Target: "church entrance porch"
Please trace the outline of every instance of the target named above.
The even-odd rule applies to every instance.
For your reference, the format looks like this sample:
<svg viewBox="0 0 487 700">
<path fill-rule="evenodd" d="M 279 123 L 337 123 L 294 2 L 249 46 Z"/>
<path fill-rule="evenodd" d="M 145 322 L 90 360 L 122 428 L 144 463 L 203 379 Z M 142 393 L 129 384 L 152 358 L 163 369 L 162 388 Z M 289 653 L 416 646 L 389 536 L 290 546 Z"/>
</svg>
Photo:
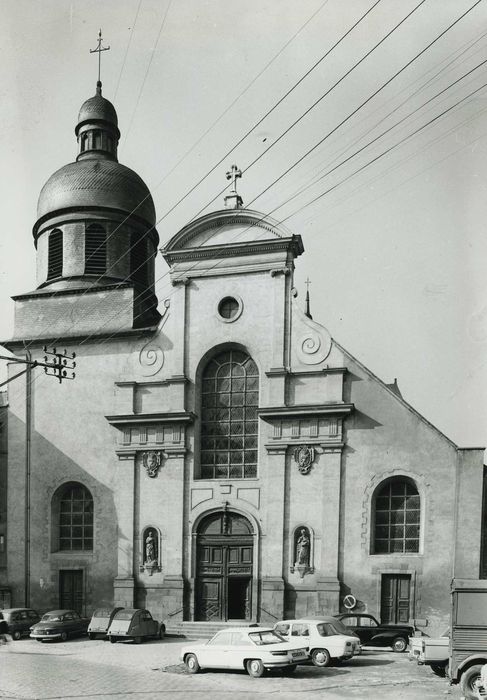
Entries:
<svg viewBox="0 0 487 700">
<path fill-rule="evenodd" d="M 253 541 L 252 529 L 248 520 L 242 516 L 225 510 L 210 515 L 201 522 L 197 536 L 195 621 L 238 620 L 245 621 L 251 619 L 252 585 Z"/>
</svg>

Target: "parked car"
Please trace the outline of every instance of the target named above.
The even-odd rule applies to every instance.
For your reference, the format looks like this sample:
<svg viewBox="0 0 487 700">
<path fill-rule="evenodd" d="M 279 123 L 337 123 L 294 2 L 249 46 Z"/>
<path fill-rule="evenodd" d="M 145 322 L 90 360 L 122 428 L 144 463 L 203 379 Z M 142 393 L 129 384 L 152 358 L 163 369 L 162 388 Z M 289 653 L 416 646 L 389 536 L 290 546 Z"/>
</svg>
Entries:
<svg viewBox="0 0 487 700">
<path fill-rule="evenodd" d="M 347 632 L 342 633 L 342 626 L 334 617 L 322 617 L 280 621 L 274 625 L 274 630 L 288 641 L 296 641 L 306 646 L 312 662 L 315 666 L 322 667 L 328 666 L 332 663 L 338 663 L 360 653 L 361 649 L 360 641 L 358 637 Z"/>
<path fill-rule="evenodd" d="M 449 629 L 439 638 L 421 637 L 410 637 L 410 647 L 409 656 L 410 660 L 415 660 L 420 665 L 428 665 L 435 674 L 441 677 L 445 677 L 449 659 Z"/>
<path fill-rule="evenodd" d="M 294 672 L 296 665 L 308 659 L 308 655 L 303 645 L 297 642 L 288 642 L 271 628 L 264 628 L 245 627 L 227 629 L 217 632 L 208 642 L 188 645 L 182 648 L 180 656 L 190 673 L 195 673 L 204 668 L 246 670 L 251 677 L 261 677 L 267 669 L 281 669 L 285 674 Z"/>
<path fill-rule="evenodd" d="M 0 611 L 0 619 L 4 619 L 8 627 L 8 632 L 14 640 L 19 640 L 24 635 L 29 636 L 31 626 L 39 621 L 40 617 L 37 611 L 29 608 L 9 608 Z"/>
<path fill-rule="evenodd" d="M 145 609 L 135 609 L 125 608 L 119 610 L 114 615 L 107 633 L 111 643 L 130 638 L 136 643 L 140 643 L 147 638 L 164 638 L 165 634 L 165 625 L 152 618 L 151 613 Z"/>
<path fill-rule="evenodd" d="M 109 627 L 116 613 L 124 608 L 120 607 L 116 607 L 114 608 L 100 608 L 95 610 L 90 621 L 88 628 L 88 633 L 89 639 L 94 639 L 98 637 L 106 637 L 108 632 Z"/>
<path fill-rule="evenodd" d="M 358 635 L 363 646 L 372 646 L 379 647 L 390 646 L 396 652 L 404 652 L 408 646 L 409 640 L 414 634 L 414 628 L 409 625 L 397 625 L 387 624 L 381 625 L 374 616 L 367 614 L 344 613 L 334 616 L 344 624 L 346 628 L 354 632 Z"/>
<path fill-rule="evenodd" d="M 32 626 L 30 636 L 38 641 L 43 641 L 55 639 L 65 641 L 71 636 L 78 636 L 86 634 L 89 622 L 89 619 L 81 617 L 77 612 L 73 610 L 62 609 L 51 611 L 42 616 L 41 621 Z"/>
</svg>

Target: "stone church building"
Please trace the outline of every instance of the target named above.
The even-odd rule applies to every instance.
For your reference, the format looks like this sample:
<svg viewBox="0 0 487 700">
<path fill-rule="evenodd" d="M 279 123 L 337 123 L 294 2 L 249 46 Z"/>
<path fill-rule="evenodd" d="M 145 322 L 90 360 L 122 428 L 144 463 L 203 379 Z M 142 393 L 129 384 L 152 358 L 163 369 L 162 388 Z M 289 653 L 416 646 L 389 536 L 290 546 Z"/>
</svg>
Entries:
<svg viewBox="0 0 487 700">
<path fill-rule="evenodd" d="M 478 578 L 480 564 L 483 470 L 482 449 L 460 449 L 404 401 L 396 384 L 385 384 L 338 344 L 316 320 L 294 288 L 293 273 L 304 252 L 302 238 L 264 214 L 244 207 L 234 183 L 223 208 L 188 223 L 161 248 L 172 286 L 165 300 L 156 298 L 154 266 L 159 244 L 153 198 L 141 178 L 117 159 L 119 132 L 116 111 L 97 84 L 96 95 L 83 103 L 76 127 L 78 158 L 53 174 L 41 190 L 33 232 L 38 279 L 35 290 L 15 297 L 15 332 L 4 345 L 16 355 L 44 362 L 44 345 L 76 352 L 76 379 L 60 383 L 37 368 L 9 385 L 8 429 L 6 521 L 2 522 L 6 562 L 4 579 L 14 606 L 27 603 L 41 610 L 72 606 L 87 615 L 98 605 L 144 606 L 170 627 L 181 621 L 224 621 L 271 622 L 288 617 L 341 611 L 347 593 L 356 598 L 356 610 L 366 610 L 386 622 L 414 621 L 429 632 L 446 627 L 449 613 L 449 584 L 452 577 Z"/>
</svg>

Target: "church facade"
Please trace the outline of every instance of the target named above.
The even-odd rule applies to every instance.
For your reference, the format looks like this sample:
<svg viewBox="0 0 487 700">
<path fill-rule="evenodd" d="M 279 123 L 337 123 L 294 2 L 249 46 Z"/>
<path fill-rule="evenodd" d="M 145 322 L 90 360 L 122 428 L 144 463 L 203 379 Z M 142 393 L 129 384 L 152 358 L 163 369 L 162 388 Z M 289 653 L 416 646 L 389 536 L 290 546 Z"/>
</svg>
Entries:
<svg viewBox="0 0 487 700">
<path fill-rule="evenodd" d="M 347 594 L 357 610 L 369 611 L 385 622 L 414 621 L 419 628 L 442 631 L 449 616 L 449 583 L 452 577 L 478 578 L 480 563 L 483 465 L 481 449 L 460 449 L 405 402 L 396 385 L 385 384 L 339 345 L 301 302 L 293 285 L 294 269 L 304 251 L 301 237 L 262 213 L 244 208 L 234 185 L 222 209 L 200 217 L 175 233 L 160 251 L 168 266 L 171 291 L 157 303 L 153 265 L 159 246 L 154 206 L 149 190 L 138 175 L 117 161 L 118 123 L 114 106 L 102 96 L 100 82 L 95 96 L 83 103 L 76 128 L 78 158 L 52 175 L 41 191 L 34 233 L 38 277 L 35 291 L 15 297 L 15 337 L 4 343 L 12 352 L 43 362 L 45 346 L 63 346 L 76 353 L 76 379 L 59 383 L 36 369 L 10 385 L 8 426 L 7 577 L 14 605 L 29 604 L 42 610 L 69 606 L 87 614 L 100 605 L 144 606 L 169 626 L 179 621 L 220 621 L 275 622 L 279 618 L 340 612 Z"/>
</svg>

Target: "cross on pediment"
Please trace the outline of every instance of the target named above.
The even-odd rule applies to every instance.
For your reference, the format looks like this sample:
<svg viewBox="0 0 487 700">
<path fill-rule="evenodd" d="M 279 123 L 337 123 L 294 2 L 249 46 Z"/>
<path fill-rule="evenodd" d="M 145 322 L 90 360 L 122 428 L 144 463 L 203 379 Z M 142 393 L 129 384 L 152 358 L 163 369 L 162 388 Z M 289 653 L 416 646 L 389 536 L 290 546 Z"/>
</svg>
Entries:
<svg viewBox="0 0 487 700">
<path fill-rule="evenodd" d="M 237 179 L 242 177 L 242 172 L 234 163 L 226 174 L 227 181 L 231 179 L 232 191 L 236 193 L 237 191 L 236 187 L 236 183 Z"/>
</svg>

